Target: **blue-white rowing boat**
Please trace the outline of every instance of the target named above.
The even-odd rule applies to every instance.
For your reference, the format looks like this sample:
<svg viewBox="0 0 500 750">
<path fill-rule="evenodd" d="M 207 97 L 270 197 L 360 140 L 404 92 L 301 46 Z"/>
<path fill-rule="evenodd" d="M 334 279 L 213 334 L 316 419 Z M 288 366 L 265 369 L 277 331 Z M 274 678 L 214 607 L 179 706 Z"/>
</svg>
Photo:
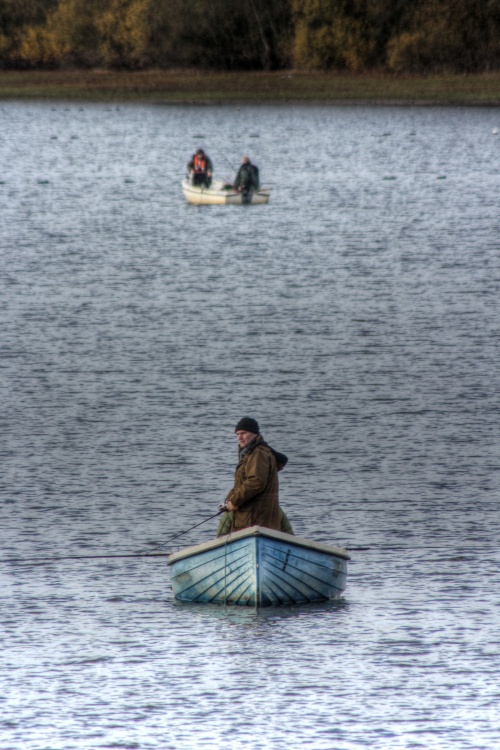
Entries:
<svg viewBox="0 0 500 750">
<path fill-rule="evenodd" d="M 348 552 L 344 549 L 310 541 L 291 535 L 258 526 L 254 526 L 169 555 L 168 563 L 171 567 L 172 588 L 177 599 L 190 602 L 239 604 L 260 607 L 273 605 L 294 604 L 330 600 L 339 597 L 345 588 L 347 571 Z"/>
</svg>

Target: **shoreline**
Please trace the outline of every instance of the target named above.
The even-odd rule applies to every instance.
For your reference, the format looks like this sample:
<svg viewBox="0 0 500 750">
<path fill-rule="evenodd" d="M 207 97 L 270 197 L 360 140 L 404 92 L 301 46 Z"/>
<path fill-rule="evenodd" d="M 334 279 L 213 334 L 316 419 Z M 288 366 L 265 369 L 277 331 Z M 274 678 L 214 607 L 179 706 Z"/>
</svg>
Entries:
<svg viewBox="0 0 500 750">
<path fill-rule="evenodd" d="M 297 71 L 257 72 L 212 72 L 192 70 L 179 70 L 171 71 L 154 69 L 145 71 L 79 70 L 0 70 L 0 101 L 27 100 L 174 105 L 207 105 L 211 106 L 257 104 L 362 105 L 397 106 L 486 106 L 495 107 L 500 105 L 500 72 L 469 75 L 448 74 L 429 76 L 401 76 L 371 73 L 362 74 L 320 73 Z"/>
</svg>

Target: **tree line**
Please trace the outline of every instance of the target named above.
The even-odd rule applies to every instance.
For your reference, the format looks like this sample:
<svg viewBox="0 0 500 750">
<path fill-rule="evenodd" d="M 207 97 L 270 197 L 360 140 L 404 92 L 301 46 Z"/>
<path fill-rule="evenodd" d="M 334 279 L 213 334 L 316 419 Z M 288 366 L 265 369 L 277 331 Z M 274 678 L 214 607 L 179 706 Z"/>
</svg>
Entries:
<svg viewBox="0 0 500 750">
<path fill-rule="evenodd" d="M 168 68 L 199 68 L 213 70 L 276 70 L 289 68 L 362 72 L 372 70 L 402 73 L 479 72 L 500 69 L 500 0 L 0 0 L 0 66 L 4 68 L 58 68 L 71 66 L 140 69 L 151 67 Z"/>
</svg>

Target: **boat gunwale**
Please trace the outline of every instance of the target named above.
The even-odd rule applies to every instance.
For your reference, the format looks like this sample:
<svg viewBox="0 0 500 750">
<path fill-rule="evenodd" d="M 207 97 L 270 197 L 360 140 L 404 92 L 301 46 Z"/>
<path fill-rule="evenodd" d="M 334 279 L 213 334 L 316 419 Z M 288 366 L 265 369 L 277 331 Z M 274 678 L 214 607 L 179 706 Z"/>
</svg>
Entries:
<svg viewBox="0 0 500 750">
<path fill-rule="evenodd" d="M 225 190 L 212 186 L 208 188 L 201 186 L 192 185 L 189 179 L 185 178 L 182 183 L 182 189 L 187 200 L 187 194 L 197 196 L 206 195 L 210 197 L 228 199 L 240 197 L 241 193 L 233 189 L 229 190 Z M 255 191 L 255 195 L 270 198 L 270 188 L 263 187 Z M 223 181 L 214 181 L 213 185 L 218 184 L 223 185 Z"/>
<path fill-rule="evenodd" d="M 252 526 L 208 541 L 200 544 L 191 546 L 177 552 L 171 553 L 168 558 L 167 564 L 170 565 L 182 559 L 188 558 L 222 546 L 230 545 L 235 542 L 243 539 L 257 537 L 265 537 L 300 547 L 302 547 L 330 555 L 336 556 L 346 560 L 351 559 L 347 550 L 340 547 L 334 547 L 321 542 L 315 542 L 283 532 L 259 526 Z"/>
</svg>

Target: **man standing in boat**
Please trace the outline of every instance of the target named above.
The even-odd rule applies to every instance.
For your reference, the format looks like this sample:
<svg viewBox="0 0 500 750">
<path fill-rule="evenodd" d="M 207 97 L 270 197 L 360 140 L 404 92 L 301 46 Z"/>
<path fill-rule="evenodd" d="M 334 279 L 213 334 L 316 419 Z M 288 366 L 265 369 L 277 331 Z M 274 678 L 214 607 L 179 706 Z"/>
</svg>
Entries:
<svg viewBox="0 0 500 750">
<path fill-rule="evenodd" d="M 287 463 L 288 458 L 269 447 L 261 435 L 258 422 L 250 417 L 244 417 L 236 424 L 235 431 L 239 449 L 239 461 L 236 468 L 234 486 L 226 498 L 225 506 L 233 515 L 231 531 L 235 531 L 252 526 L 257 525 L 277 530 L 281 529 L 279 498 L 278 473 Z"/>
<path fill-rule="evenodd" d="M 257 166 L 252 164 L 248 156 L 244 156 L 233 186 L 236 191 L 243 193 L 243 202 L 250 203 L 253 192 L 258 191 L 260 186 L 259 175 L 259 171 Z"/>
<path fill-rule="evenodd" d="M 193 185 L 209 188 L 212 180 L 213 167 L 210 158 L 205 153 L 203 149 L 199 148 L 190 161 L 187 166 L 190 174 Z"/>
</svg>

